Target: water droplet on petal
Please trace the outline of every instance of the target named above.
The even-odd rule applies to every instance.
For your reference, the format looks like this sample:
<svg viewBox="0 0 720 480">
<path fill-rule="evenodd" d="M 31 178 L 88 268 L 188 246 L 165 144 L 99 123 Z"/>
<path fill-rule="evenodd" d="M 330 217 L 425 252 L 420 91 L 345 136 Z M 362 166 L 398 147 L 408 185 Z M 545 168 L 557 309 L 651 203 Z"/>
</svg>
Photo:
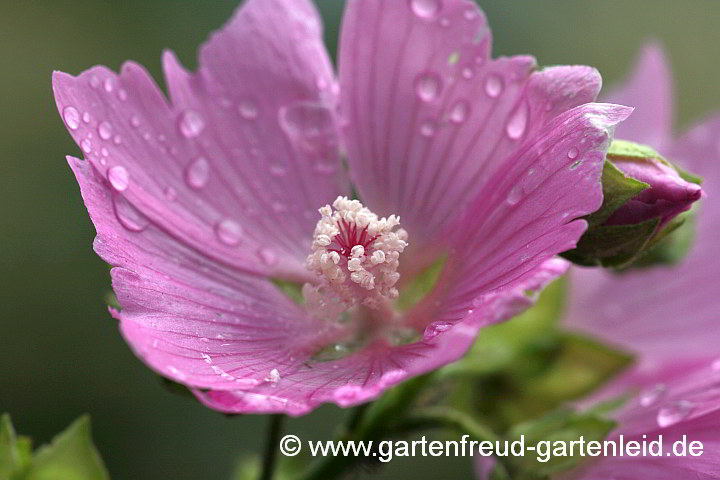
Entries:
<svg viewBox="0 0 720 480">
<path fill-rule="evenodd" d="M 109 156 L 109 152 L 107 148 L 103 147 L 101 150 L 101 154 L 105 157 Z"/>
<path fill-rule="evenodd" d="M 337 142 L 336 129 L 333 111 L 323 104 L 314 102 L 300 102 L 279 109 L 279 124 L 288 137 L 298 149 L 307 153 L 316 154 L 323 152 L 334 152 L 337 148 Z"/>
<path fill-rule="evenodd" d="M 233 246 L 239 244 L 242 236 L 242 227 L 236 222 L 229 219 L 225 219 L 216 224 L 215 232 L 219 240 L 226 245 Z"/>
<path fill-rule="evenodd" d="M 120 192 L 126 190 L 129 184 L 129 174 L 125 167 L 121 166 L 113 166 L 108 170 L 107 175 L 108 180 L 112 186 L 115 190 Z"/>
<path fill-rule="evenodd" d="M 714 360 L 711 365 L 711 369 L 714 371 L 720 371 L 720 358 L 719 358 L 715 360 Z"/>
<path fill-rule="evenodd" d="M 244 99 L 239 103 L 238 108 L 240 115 L 244 118 L 248 120 L 255 120 L 258 116 L 258 108 L 256 103 L 252 100 L 248 99 Z"/>
<path fill-rule="evenodd" d="M 496 74 L 490 74 L 485 80 L 485 92 L 489 97 L 494 98 L 498 97 L 502 93 L 503 87 L 503 81 L 501 77 Z"/>
<path fill-rule="evenodd" d="M 472 79 L 474 75 L 474 71 L 471 67 L 465 67 L 461 70 L 461 74 L 463 78 L 468 80 Z"/>
<path fill-rule="evenodd" d="M 463 123 L 466 119 L 470 110 L 469 103 L 463 100 L 460 100 L 454 105 L 450 111 L 449 118 L 451 122 L 458 124 Z"/>
<path fill-rule="evenodd" d="M 80 123 L 80 116 L 78 110 L 71 106 L 63 108 L 63 117 L 68 128 L 72 130 L 78 130 Z"/>
<path fill-rule="evenodd" d="M 441 81 L 438 75 L 433 73 L 423 73 L 416 78 L 415 85 L 416 93 L 420 99 L 425 102 L 430 102 L 435 100 L 439 96 L 442 86 Z"/>
<path fill-rule="evenodd" d="M 523 195 L 522 189 L 518 186 L 516 184 L 510 191 L 508 195 L 506 200 L 509 205 L 516 205 L 521 199 Z"/>
<path fill-rule="evenodd" d="M 138 116 L 137 115 L 133 115 L 130 119 L 130 124 L 135 128 L 139 127 L 140 125 L 140 120 Z"/>
<path fill-rule="evenodd" d="M 207 183 L 209 179 L 210 169 L 210 164 L 204 157 L 200 157 L 191 162 L 186 171 L 186 180 L 189 186 L 196 189 L 203 188 Z"/>
<path fill-rule="evenodd" d="M 92 145 L 91 141 L 87 139 L 83 139 L 81 142 L 81 147 L 84 152 L 89 154 L 92 150 Z"/>
<path fill-rule="evenodd" d="M 639 404 L 644 407 L 649 407 L 657 404 L 664 395 L 668 388 L 663 384 L 658 383 L 648 388 L 641 392 L 638 398 Z"/>
<path fill-rule="evenodd" d="M 112 92 L 112 91 L 114 87 L 113 80 L 109 77 L 104 80 L 103 84 L 105 91 L 109 93 Z"/>
<path fill-rule="evenodd" d="M 110 139 L 112 135 L 112 127 L 110 123 L 106 121 L 102 121 L 98 126 L 98 133 L 101 139 L 106 140 Z"/>
<path fill-rule="evenodd" d="M 126 199 L 122 196 L 116 195 L 113 198 L 113 203 L 115 214 L 118 220 L 123 227 L 130 231 L 136 232 L 140 232 L 146 229 L 149 224 L 149 219 L 144 215 Z"/>
<path fill-rule="evenodd" d="M 90 123 L 92 118 L 89 112 L 85 112 L 82 117 L 83 122 L 86 123 Z"/>
<path fill-rule="evenodd" d="M 431 18 L 435 16 L 441 9 L 442 5 L 440 0 L 410 0 L 410 5 L 411 9 L 418 17 L 425 18 Z"/>
<path fill-rule="evenodd" d="M 573 148 L 570 148 L 567 154 L 568 158 L 572 160 L 573 159 L 574 159 L 578 156 L 579 152 L 577 148 L 575 147 L 571 147 Z"/>
<path fill-rule="evenodd" d="M 276 265 L 278 260 L 276 254 L 271 248 L 267 247 L 263 247 L 258 250 L 257 254 L 262 263 L 269 267 Z"/>
<path fill-rule="evenodd" d="M 98 88 L 100 85 L 100 81 L 98 77 L 94 75 L 90 78 L 90 83 L 91 87 L 96 88 Z"/>
<path fill-rule="evenodd" d="M 198 136 L 203 130 L 205 126 L 205 123 L 201 115 L 197 112 L 193 110 L 187 110 L 181 114 L 179 122 L 179 127 L 181 134 L 187 138 L 192 138 Z"/>
<path fill-rule="evenodd" d="M 448 322 L 434 322 L 427 326 L 424 332 L 424 340 L 430 340 L 434 338 L 441 333 L 446 331 L 451 328 L 453 324 Z"/>
<path fill-rule="evenodd" d="M 113 143 L 116 145 L 118 145 L 122 143 L 122 139 L 120 135 L 118 134 L 116 134 L 113 138 Z"/>
<path fill-rule="evenodd" d="M 523 136 L 526 130 L 528 119 L 528 109 L 527 104 L 523 102 L 513 114 L 508 121 L 506 128 L 506 132 L 509 138 L 513 140 L 517 140 Z"/>
<path fill-rule="evenodd" d="M 123 101 L 127 100 L 128 96 L 127 91 L 123 89 L 120 89 L 118 92 L 118 98 L 122 101 Z"/>
<path fill-rule="evenodd" d="M 451 23 L 451 21 L 449 18 L 445 17 L 444 17 L 439 20 L 439 22 L 440 26 L 445 28 L 450 27 Z"/>
<path fill-rule="evenodd" d="M 270 174 L 276 177 L 282 177 L 286 175 L 287 173 L 287 168 L 281 165 L 271 165 L 269 168 Z"/>
<path fill-rule="evenodd" d="M 471 6 L 471 7 L 466 8 L 464 12 L 463 13 L 464 18 L 469 21 L 475 20 L 478 16 L 478 14 L 477 9 Z"/>
<path fill-rule="evenodd" d="M 435 121 L 431 120 L 428 120 L 421 123 L 420 128 L 420 134 L 425 137 L 429 138 L 435 135 L 437 129 L 437 125 Z"/>
<path fill-rule="evenodd" d="M 166 199 L 170 201 L 174 201 L 176 199 L 177 195 L 177 194 L 176 190 L 172 187 L 169 186 L 164 189 L 164 195 Z"/>
<path fill-rule="evenodd" d="M 694 408 L 694 404 L 689 401 L 681 400 L 667 406 L 660 408 L 657 415 L 657 423 L 662 428 L 676 424 L 687 418 L 692 412 Z"/>
</svg>

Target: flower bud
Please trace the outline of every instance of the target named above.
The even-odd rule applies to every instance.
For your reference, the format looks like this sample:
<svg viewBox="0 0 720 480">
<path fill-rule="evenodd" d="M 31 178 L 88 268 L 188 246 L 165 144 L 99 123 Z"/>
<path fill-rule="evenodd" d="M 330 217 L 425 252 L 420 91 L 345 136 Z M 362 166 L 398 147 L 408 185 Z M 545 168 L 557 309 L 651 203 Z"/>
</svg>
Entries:
<svg viewBox="0 0 720 480">
<path fill-rule="evenodd" d="M 601 209 L 586 217 L 589 227 L 574 250 L 565 252 L 564 256 L 575 263 L 588 266 L 599 265 L 607 267 L 624 268 L 649 251 L 684 222 L 684 218 L 677 215 L 689 210 L 702 195 L 699 178 L 677 168 L 650 147 L 616 139 L 608 150 L 602 178 L 604 199 Z"/>
</svg>

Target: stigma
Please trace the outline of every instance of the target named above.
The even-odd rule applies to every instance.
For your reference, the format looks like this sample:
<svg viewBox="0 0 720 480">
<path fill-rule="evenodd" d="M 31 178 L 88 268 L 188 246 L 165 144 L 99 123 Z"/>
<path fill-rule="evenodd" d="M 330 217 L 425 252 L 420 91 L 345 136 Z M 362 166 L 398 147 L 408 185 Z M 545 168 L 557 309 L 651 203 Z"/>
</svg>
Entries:
<svg viewBox="0 0 720 480">
<path fill-rule="evenodd" d="M 399 227 L 400 219 L 396 215 L 380 218 L 357 200 L 351 200 L 346 197 L 338 197 L 334 202 L 319 209 L 321 216 L 314 230 L 312 250 L 306 261 L 307 268 L 316 275 L 318 281 L 314 284 L 304 284 L 303 293 L 308 308 L 319 316 L 331 318 L 359 305 L 379 310 L 399 295 L 396 285 L 400 277 L 398 271 L 400 255 L 407 246 L 407 232 Z"/>
</svg>

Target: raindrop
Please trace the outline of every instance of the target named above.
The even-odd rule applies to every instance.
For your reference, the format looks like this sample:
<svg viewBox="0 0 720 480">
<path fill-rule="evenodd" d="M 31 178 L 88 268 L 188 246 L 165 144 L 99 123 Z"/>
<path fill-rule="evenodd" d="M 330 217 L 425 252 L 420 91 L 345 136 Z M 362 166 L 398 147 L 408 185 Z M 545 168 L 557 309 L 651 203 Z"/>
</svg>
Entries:
<svg viewBox="0 0 720 480">
<path fill-rule="evenodd" d="M 120 135 L 118 134 L 116 134 L 113 138 L 113 143 L 116 145 L 118 145 L 122 143 L 122 139 Z"/>
<path fill-rule="evenodd" d="M 197 189 L 203 188 L 209 180 L 210 168 L 209 162 L 203 157 L 200 157 L 191 162 L 186 171 L 186 180 L 190 187 Z"/>
<path fill-rule="evenodd" d="M 454 123 L 460 124 L 465 121 L 470 111 L 470 107 L 468 103 L 464 100 L 460 100 L 453 106 L 449 114 L 449 119 Z"/>
<path fill-rule="evenodd" d="M 103 84 L 105 91 L 109 93 L 112 92 L 114 87 L 112 79 L 108 77 L 108 78 L 105 79 Z"/>
<path fill-rule="evenodd" d="M 65 107 L 63 111 L 63 117 L 67 126 L 72 130 L 78 130 L 80 123 L 80 116 L 78 110 L 71 106 L 69 107 Z"/>
<path fill-rule="evenodd" d="M 715 360 L 714 360 L 711 365 L 711 369 L 714 371 L 720 371 L 720 358 Z"/>
<path fill-rule="evenodd" d="M 138 116 L 137 115 L 133 115 L 130 119 L 130 124 L 135 128 L 139 127 L 140 125 L 140 120 Z"/>
<path fill-rule="evenodd" d="M 510 118 L 506 126 L 506 132 L 509 138 L 513 140 L 517 140 L 523 136 L 526 130 L 528 119 L 528 106 L 523 102 Z"/>
<path fill-rule="evenodd" d="M 92 144 L 90 140 L 86 139 L 85 139 L 81 141 L 81 147 L 84 152 L 89 154 L 92 150 Z"/>
<path fill-rule="evenodd" d="M 516 205 L 521 199 L 523 194 L 522 189 L 518 186 L 514 186 L 510 191 L 508 195 L 506 200 L 509 205 Z"/>
<path fill-rule="evenodd" d="M 644 407 L 649 407 L 657 404 L 664 395 L 668 388 L 663 384 L 658 383 L 646 389 L 640 393 L 638 400 L 640 405 Z"/>
<path fill-rule="evenodd" d="M 418 17 L 425 18 L 431 18 L 435 16 L 440 10 L 442 5 L 440 0 L 410 0 L 410 5 L 411 9 Z"/>
<path fill-rule="evenodd" d="M 578 156 L 579 152 L 577 148 L 575 147 L 571 147 L 573 148 L 570 148 L 567 154 L 568 158 L 572 160 L 573 159 L 574 159 Z"/>
<path fill-rule="evenodd" d="M 223 243 L 230 246 L 234 246 L 239 244 L 242 236 L 242 227 L 236 222 L 228 218 L 217 223 L 215 227 L 215 233 L 219 240 Z"/>
<path fill-rule="evenodd" d="M 90 84 L 92 88 L 98 88 L 100 85 L 100 81 L 98 78 L 98 77 L 93 75 L 90 79 Z"/>
<path fill-rule="evenodd" d="M 281 377 L 279 371 L 276 369 L 272 369 L 269 373 L 269 375 L 264 379 L 268 382 L 273 383 L 277 383 L 280 379 Z"/>
<path fill-rule="evenodd" d="M 502 92 L 503 88 L 503 81 L 501 77 L 496 74 L 490 74 L 485 80 L 485 92 L 489 97 L 494 98 L 498 97 Z"/>
<path fill-rule="evenodd" d="M 464 18 L 469 21 L 475 20 L 478 16 L 478 14 L 477 10 L 473 7 L 468 7 L 463 13 Z"/>
<path fill-rule="evenodd" d="M 438 75 L 431 73 L 423 73 L 416 78 L 415 85 L 415 89 L 418 96 L 423 102 L 430 102 L 435 100 L 439 95 L 441 88 L 441 81 Z"/>
<path fill-rule="evenodd" d="M 451 23 L 450 19 L 446 17 L 444 17 L 439 20 L 439 22 L 440 26 L 445 28 L 450 27 Z"/>
<path fill-rule="evenodd" d="M 268 247 L 263 247 L 258 250 L 257 254 L 262 263 L 269 267 L 276 265 L 278 260 L 276 255 L 274 251 Z"/>
<path fill-rule="evenodd" d="M 240 115 L 244 118 L 248 120 L 255 120 L 258 116 L 258 108 L 256 103 L 252 100 L 248 99 L 244 99 L 239 103 L 238 108 Z"/>
<path fill-rule="evenodd" d="M 177 195 L 177 194 L 176 190 L 172 187 L 169 186 L 165 188 L 164 193 L 165 198 L 170 201 L 174 201 L 176 199 Z"/>
<path fill-rule="evenodd" d="M 108 180 L 113 188 L 117 191 L 122 191 L 126 190 L 129 184 L 129 174 L 126 169 L 122 166 L 113 166 L 108 170 L 107 175 Z"/>
<path fill-rule="evenodd" d="M 91 119 L 91 116 L 89 112 L 85 112 L 82 117 L 83 122 L 86 123 L 90 123 Z"/>
<path fill-rule="evenodd" d="M 122 101 L 123 101 L 127 100 L 128 96 L 127 91 L 123 89 L 120 89 L 118 92 L 118 98 Z"/>
<path fill-rule="evenodd" d="M 287 174 L 287 170 L 284 166 L 280 165 L 271 165 L 269 168 L 270 174 L 276 177 L 282 177 L 286 175 Z"/>
<path fill-rule="evenodd" d="M 105 157 L 109 156 L 109 152 L 107 148 L 103 147 L 101 150 L 101 154 Z"/>
<path fill-rule="evenodd" d="M 321 103 L 309 102 L 299 102 L 279 109 L 279 124 L 290 140 L 296 145 L 298 149 L 307 153 L 316 154 L 337 148 L 336 129 L 332 110 Z"/>
<path fill-rule="evenodd" d="M 463 78 L 469 80 L 473 78 L 474 74 L 474 72 L 472 68 L 468 67 L 464 67 L 461 71 L 461 74 Z"/>
<path fill-rule="evenodd" d="M 106 121 L 102 121 L 98 126 L 98 133 L 101 139 L 106 140 L 110 139 L 112 135 L 112 127 L 110 123 Z"/>
<path fill-rule="evenodd" d="M 420 125 L 420 134 L 425 137 L 429 138 L 434 136 L 436 132 L 437 128 L 437 123 L 432 120 L 427 120 Z"/>
<path fill-rule="evenodd" d="M 179 127 L 181 134 L 187 138 L 192 138 L 197 136 L 201 133 L 205 126 L 205 122 L 199 113 L 193 110 L 187 110 L 180 115 Z"/>
<path fill-rule="evenodd" d="M 149 223 L 147 217 L 143 214 L 127 200 L 123 197 L 116 194 L 113 198 L 113 203 L 115 214 L 118 220 L 123 227 L 130 231 L 136 232 L 140 232 L 146 229 Z"/>
<path fill-rule="evenodd" d="M 656 420 L 658 424 L 661 428 L 667 427 L 675 424 L 687 418 L 692 412 L 694 408 L 694 404 L 689 401 L 681 400 L 670 405 L 659 409 Z"/>
<path fill-rule="evenodd" d="M 430 340 L 434 338 L 441 333 L 446 331 L 452 327 L 452 323 L 446 322 L 434 322 L 427 326 L 424 332 L 424 340 Z"/>
</svg>

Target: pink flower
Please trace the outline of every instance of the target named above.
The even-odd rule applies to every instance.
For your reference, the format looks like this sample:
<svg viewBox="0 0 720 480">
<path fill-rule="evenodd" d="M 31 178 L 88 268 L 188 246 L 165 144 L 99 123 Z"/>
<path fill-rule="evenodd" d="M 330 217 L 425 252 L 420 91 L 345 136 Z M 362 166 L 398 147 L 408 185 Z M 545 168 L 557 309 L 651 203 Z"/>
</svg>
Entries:
<svg viewBox="0 0 720 480">
<path fill-rule="evenodd" d="M 370 400 L 394 384 L 460 358 L 482 326 L 508 318 L 531 303 L 524 291 L 538 288 L 564 272 L 568 264 L 552 256 L 573 247 L 587 225 L 578 218 L 600 207 L 602 198 L 599 178 L 612 127 L 631 112 L 627 107 L 592 103 L 601 85 L 598 73 L 589 67 L 555 67 L 537 71 L 533 57 L 490 58 L 490 34 L 481 10 L 465 0 L 349 1 L 339 48 L 339 75 L 337 81 L 323 45 L 321 22 L 306 0 L 250 0 L 200 50 L 198 72 L 186 72 L 169 51 L 163 58 L 170 103 L 138 64 L 125 63 L 119 75 L 97 66 L 77 77 L 55 72 L 53 82 L 58 108 L 87 161 L 69 158 L 97 232 L 95 251 L 112 266 L 113 287 L 122 309 L 112 312 L 130 346 L 153 370 L 191 388 L 206 405 L 225 412 L 286 412 L 298 416 L 327 401 L 346 406 Z M 393 300 L 413 276 L 446 254 L 445 268 L 431 294 L 406 312 L 398 311 Z M 270 279 L 304 283 L 305 305 L 294 303 Z M 351 202 L 350 179 L 365 204 Z M 346 152 L 350 174 L 345 171 L 340 151 Z"/>
<path fill-rule="evenodd" d="M 567 322 L 571 327 L 600 338 L 637 355 L 637 365 L 606 388 L 600 395 L 608 396 L 629 390 L 638 393 L 617 416 L 619 426 L 611 436 L 640 440 L 644 434 L 650 441 L 663 434 L 666 450 L 685 434 L 689 441 L 702 441 L 705 447 L 701 457 L 653 457 L 608 457 L 588 464 L 583 471 L 573 472 L 570 477 L 584 480 L 613 478 L 626 479 L 651 478 L 655 479 L 720 478 L 720 388 L 720 323 L 717 316 L 720 308 L 716 290 L 720 280 L 720 203 L 715 192 L 720 189 L 720 154 L 717 149 L 717 140 L 720 133 L 720 117 L 713 117 L 692 128 L 677 140 L 672 139 L 669 122 L 671 105 L 669 69 L 661 48 L 651 45 L 645 49 L 629 83 L 609 98 L 637 106 L 632 119 L 618 129 L 618 136 L 634 140 L 660 142 L 661 152 L 704 178 L 703 188 L 710 193 L 698 212 L 696 236 L 692 251 L 681 265 L 629 272 L 618 276 L 595 270 L 574 269 L 572 273 L 572 293 Z"/>
</svg>

